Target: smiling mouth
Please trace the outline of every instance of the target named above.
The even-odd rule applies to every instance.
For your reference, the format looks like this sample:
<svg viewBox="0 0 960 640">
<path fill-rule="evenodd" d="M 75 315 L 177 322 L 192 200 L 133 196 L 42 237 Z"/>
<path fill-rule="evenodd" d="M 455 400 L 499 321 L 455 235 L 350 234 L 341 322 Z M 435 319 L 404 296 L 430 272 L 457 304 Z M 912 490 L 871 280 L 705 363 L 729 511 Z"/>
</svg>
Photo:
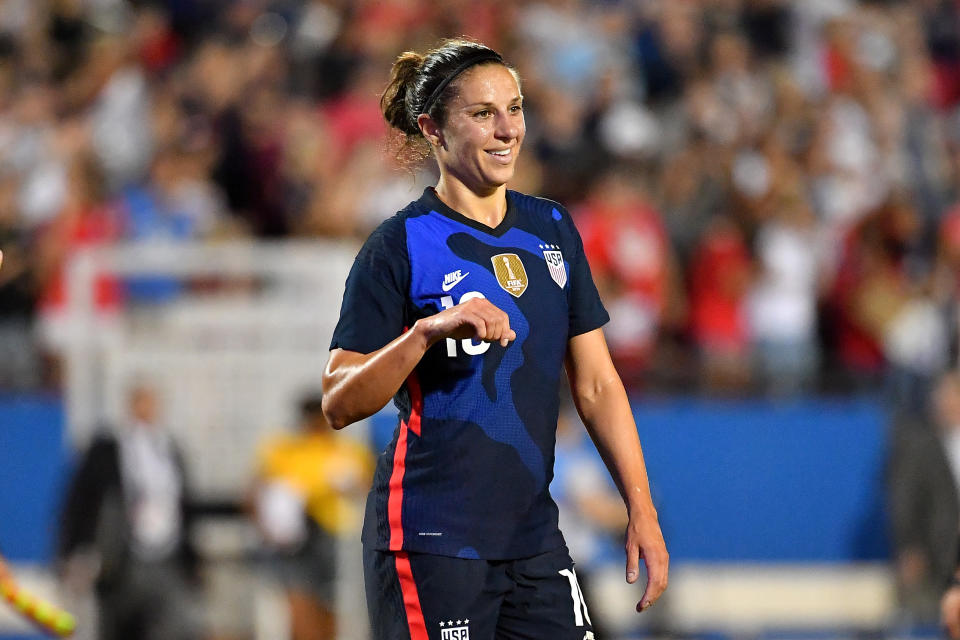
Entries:
<svg viewBox="0 0 960 640">
<path fill-rule="evenodd" d="M 486 151 L 486 153 L 500 160 L 509 160 L 513 155 L 513 148 L 500 150 L 492 151 Z"/>
</svg>

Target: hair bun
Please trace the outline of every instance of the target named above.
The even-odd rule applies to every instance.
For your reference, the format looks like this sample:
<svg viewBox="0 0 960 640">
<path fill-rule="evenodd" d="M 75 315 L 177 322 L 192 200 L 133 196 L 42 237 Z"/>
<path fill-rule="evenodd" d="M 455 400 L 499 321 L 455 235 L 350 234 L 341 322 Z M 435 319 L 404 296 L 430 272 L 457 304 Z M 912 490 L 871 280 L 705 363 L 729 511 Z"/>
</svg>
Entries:
<svg viewBox="0 0 960 640">
<path fill-rule="evenodd" d="M 409 98 L 413 97 L 415 85 L 421 67 L 426 57 L 414 51 L 407 51 L 398 56 L 393 66 L 390 81 L 381 97 L 380 104 L 385 119 L 390 126 L 408 135 L 419 135 L 419 128 L 416 120 L 417 114 L 412 113 L 408 107 Z"/>
</svg>

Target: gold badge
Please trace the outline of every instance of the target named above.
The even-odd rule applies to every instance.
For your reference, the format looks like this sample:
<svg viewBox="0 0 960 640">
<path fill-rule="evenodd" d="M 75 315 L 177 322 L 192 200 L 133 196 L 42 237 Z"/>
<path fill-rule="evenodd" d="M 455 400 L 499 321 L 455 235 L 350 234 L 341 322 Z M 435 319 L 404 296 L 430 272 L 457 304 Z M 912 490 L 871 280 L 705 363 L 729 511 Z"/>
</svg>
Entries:
<svg viewBox="0 0 960 640">
<path fill-rule="evenodd" d="M 528 284 L 528 278 L 523 264 L 518 255 L 511 253 L 497 254 L 491 258 L 493 265 L 495 274 L 499 284 L 503 289 L 515 297 L 519 298 L 526 289 Z"/>
</svg>

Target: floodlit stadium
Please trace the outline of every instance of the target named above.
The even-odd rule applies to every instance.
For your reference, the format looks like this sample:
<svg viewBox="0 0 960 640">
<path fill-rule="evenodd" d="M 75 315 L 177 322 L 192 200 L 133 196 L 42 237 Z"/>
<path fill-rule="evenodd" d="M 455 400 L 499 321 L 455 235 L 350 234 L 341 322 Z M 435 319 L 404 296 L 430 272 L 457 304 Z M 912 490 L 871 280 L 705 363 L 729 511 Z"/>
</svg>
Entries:
<svg viewBox="0 0 960 640">
<path fill-rule="evenodd" d="M 460 35 L 495 48 L 519 75 L 526 135 L 508 189 L 554 200 L 576 225 L 597 292 L 611 320 L 602 329 L 637 423 L 659 522 L 671 558 L 669 587 L 654 607 L 636 613 L 646 579 L 624 582 L 624 503 L 563 382 L 551 492 L 577 575 L 569 574 L 575 615 L 602 640 L 693 638 L 780 640 L 944 637 L 940 600 L 960 559 L 960 6 L 948 0 L 32 0 L 1 0 L 0 5 L 0 589 L 0 640 L 37 640 L 57 631 L 49 604 L 72 614 L 78 640 L 369 640 L 360 532 L 377 456 L 396 447 L 399 412 L 392 402 L 371 416 L 334 433 L 322 417 L 321 387 L 351 265 L 369 235 L 441 176 L 432 157 L 417 163 L 384 119 L 380 99 L 397 56 Z M 485 267 L 515 299 L 533 282 L 516 253 Z M 542 245 L 545 283 L 569 286 L 560 246 Z M 448 355 L 483 355 L 484 346 L 456 336 L 434 346 Z M 447 270 L 434 283 L 446 293 L 480 272 Z M 452 619 L 440 631 L 444 640 L 469 640 L 468 621 Z"/>
</svg>

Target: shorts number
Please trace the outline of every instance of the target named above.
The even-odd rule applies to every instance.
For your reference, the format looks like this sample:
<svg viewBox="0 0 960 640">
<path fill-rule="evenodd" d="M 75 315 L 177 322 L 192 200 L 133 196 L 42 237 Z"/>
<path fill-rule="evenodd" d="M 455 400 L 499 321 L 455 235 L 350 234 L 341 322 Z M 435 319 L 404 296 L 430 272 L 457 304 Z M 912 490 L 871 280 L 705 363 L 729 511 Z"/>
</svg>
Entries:
<svg viewBox="0 0 960 640">
<path fill-rule="evenodd" d="M 469 355 L 479 355 L 485 353 L 490 347 L 491 343 L 482 341 L 476 344 L 470 339 L 462 339 L 460 342 L 465 353 Z M 446 348 L 448 357 L 457 357 L 457 351 L 456 340 L 451 338 L 446 338 Z M 486 298 L 483 294 L 477 291 L 469 291 L 460 298 L 459 304 L 475 298 Z M 454 304 L 452 296 L 443 296 L 441 299 L 441 305 L 443 309 L 453 308 Z"/>
<path fill-rule="evenodd" d="M 586 603 L 576 577 L 575 570 L 571 569 L 565 569 L 558 572 L 567 578 L 570 584 L 571 597 L 573 604 L 574 614 L 576 626 L 584 626 L 584 617 L 587 623 L 593 625 L 587 610 Z"/>
</svg>

